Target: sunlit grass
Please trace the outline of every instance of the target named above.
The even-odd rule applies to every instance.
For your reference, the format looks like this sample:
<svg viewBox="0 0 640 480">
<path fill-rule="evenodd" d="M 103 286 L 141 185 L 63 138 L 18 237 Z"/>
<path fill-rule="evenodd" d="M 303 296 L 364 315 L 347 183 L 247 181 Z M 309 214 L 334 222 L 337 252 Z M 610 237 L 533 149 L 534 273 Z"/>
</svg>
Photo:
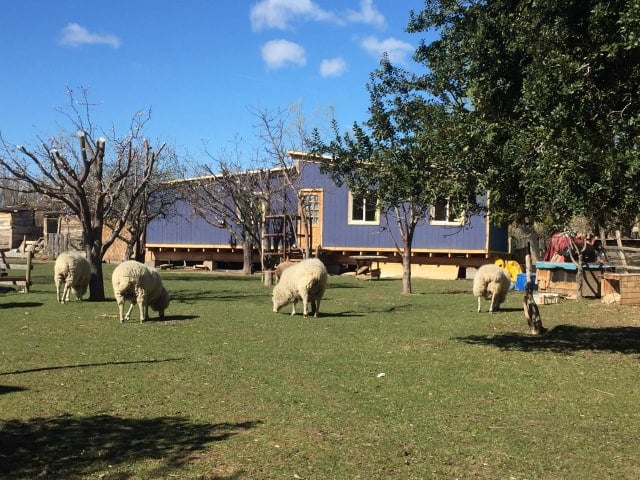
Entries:
<svg viewBox="0 0 640 480">
<path fill-rule="evenodd" d="M 3 337 L 0 349 L 0 478 L 137 478 L 270 479 L 274 478 L 335 479 L 511 478 L 525 479 L 639 478 L 640 402 L 640 308 L 608 306 L 596 301 L 567 302 L 540 307 L 548 335 L 531 337 L 522 313 L 520 293 L 510 293 L 503 312 L 476 314 L 469 281 L 413 280 L 414 295 L 400 295 L 400 280 L 357 281 L 352 277 L 332 277 L 318 319 L 271 312 L 270 292 L 257 277 L 226 276 L 190 271 L 163 271 L 164 282 L 174 297 L 165 321 L 119 323 L 109 281 L 112 266 L 105 264 L 108 301 L 56 304 L 51 265 L 36 265 L 34 285 L 30 294 L 11 292 L 0 295 L 0 318 Z"/>
</svg>

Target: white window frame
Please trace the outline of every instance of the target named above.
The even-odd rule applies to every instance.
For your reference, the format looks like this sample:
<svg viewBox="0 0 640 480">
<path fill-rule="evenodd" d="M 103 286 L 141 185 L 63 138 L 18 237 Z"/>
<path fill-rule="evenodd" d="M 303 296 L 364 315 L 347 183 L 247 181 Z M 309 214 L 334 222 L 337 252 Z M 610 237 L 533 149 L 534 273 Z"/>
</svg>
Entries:
<svg viewBox="0 0 640 480">
<path fill-rule="evenodd" d="M 431 206 L 429 212 L 430 225 L 456 226 L 460 226 L 465 224 L 466 215 L 465 211 L 460 212 L 459 216 L 453 218 L 453 220 L 449 220 L 451 213 L 452 208 L 449 197 L 444 205 L 445 215 L 445 219 L 436 219 L 436 205 Z"/>
<path fill-rule="evenodd" d="M 354 198 L 353 194 L 350 190 L 348 193 L 348 225 L 380 225 L 380 211 L 377 205 L 375 211 L 375 220 L 367 220 L 363 218 L 359 219 L 353 219 L 353 206 Z M 362 207 L 363 215 L 366 215 L 367 207 L 367 200 L 372 200 L 367 198 L 367 196 L 363 196 L 362 199 L 363 203 Z"/>
</svg>

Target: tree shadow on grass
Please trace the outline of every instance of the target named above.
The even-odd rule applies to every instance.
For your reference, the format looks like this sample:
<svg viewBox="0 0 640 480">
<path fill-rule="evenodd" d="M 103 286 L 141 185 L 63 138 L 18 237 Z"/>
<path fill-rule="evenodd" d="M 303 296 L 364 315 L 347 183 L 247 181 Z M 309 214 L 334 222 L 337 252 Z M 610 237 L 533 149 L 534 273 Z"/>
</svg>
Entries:
<svg viewBox="0 0 640 480">
<path fill-rule="evenodd" d="M 238 302 L 238 300 L 247 301 L 261 300 L 271 295 L 271 291 L 255 294 L 245 294 L 241 291 L 228 289 L 221 289 L 204 292 L 189 290 L 171 290 L 172 302 L 190 304 L 205 300 L 228 301 Z"/>
<path fill-rule="evenodd" d="M 28 390 L 26 388 L 17 386 L 1 385 L 0 386 L 0 395 L 16 392 Z"/>
<path fill-rule="evenodd" d="M 534 351 L 551 351 L 557 353 L 568 354 L 580 351 L 599 351 L 628 354 L 640 354 L 640 327 L 610 327 L 600 328 L 582 327 L 570 325 L 558 325 L 543 335 L 535 336 L 528 334 L 513 333 L 489 336 L 481 335 L 455 338 L 457 340 L 472 344 L 489 345 L 505 350 Z"/>
<path fill-rule="evenodd" d="M 10 302 L 6 303 L 2 303 L 0 304 L 0 308 L 30 308 L 39 307 L 45 305 L 41 302 Z"/>
<path fill-rule="evenodd" d="M 155 316 L 147 318 L 144 323 L 164 323 L 168 325 L 179 322 L 190 320 L 195 320 L 201 317 L 198 315 L 182 315 L 178 314 L 174 315 L 168 315 L 164 314 L 166 315 L 162 318 Z"/>
<path fill-rule="evenodd" d="M 184 356 L 179 358 L 156 359 L 124 361 L 118 361 L 95 363 L 77 364 L 42 367 L 6 372 L 0 372 L 0 376 L 7 375 L 13 375 L 38 372 L 45 371 L 65 369 L 84 368 L 105 366 L 118 365 L 139 364 L 168 362 L 181 361 L 185 360 Z"/>
<path fill-rule="evenodd" d="M 195 423 L 183 417 L 164 417 L 145 419 L 131 419 L 105 415 L 78 417 L 68 415 L 54 418 L 36 418 L 25 421 L 15 420 L 0 422 L 0 478 L 51 478 L 78 479 L 91 477 L 110 468 L 117 468 L 121 479 L 135 477 L 136 463 L 152 460 L 158 463 L 152 472 L 145 473 L 146 478 L 167 478 L 195 459 L 199 458 L 217 442 L 224 441 L 241 432 L 259 426 L 260 421 L 215 424 Z M 242 472 L 238 471 L 225 479 L 239 478 Z"/>
</svg>

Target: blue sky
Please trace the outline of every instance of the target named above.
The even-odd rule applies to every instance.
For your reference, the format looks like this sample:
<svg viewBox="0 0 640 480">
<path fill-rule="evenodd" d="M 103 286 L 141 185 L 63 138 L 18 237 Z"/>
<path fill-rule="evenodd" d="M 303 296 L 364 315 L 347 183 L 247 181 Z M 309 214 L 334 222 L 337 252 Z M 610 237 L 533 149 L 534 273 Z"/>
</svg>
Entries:
<svg viewBox="0 0 640 480">
<path fill-rule="evenodd" d="M 301 104 L 308 127 L 326 125 L 330 110 L 344 128 L 365 119 L 369 100 L 365 87 L 371 72 L 378 66 L 381 53 L 387 51 L 394 62 L 415 71 L 411 56 L 422 37 L 405 33 L 410 10 L 421 11 L 424 0 L 143 0 L 79 1 L 3 0 L 0 21 L 0 44 L 3 66 L 0 78 L 0 132 L 9 143 L 30 145 L 55 134 L 66 121 L 54 108 L 66 105 L 66 87 L 77 91 L 88 87 L 91 101 L 99 105 L 92 116 L 101 127 L 124 129 L 136 111 L 151 109 L 152 118 L 146 130 L 148 138 L 164 140 L 193 157 L 200 157 L 205 140 L 211 153 L 228 148 L 234 138 L 241 136 L 248 146 L 256 142 L 255 116 L 249 111 L 287 109 L 291 104 Z"/>
</svg>

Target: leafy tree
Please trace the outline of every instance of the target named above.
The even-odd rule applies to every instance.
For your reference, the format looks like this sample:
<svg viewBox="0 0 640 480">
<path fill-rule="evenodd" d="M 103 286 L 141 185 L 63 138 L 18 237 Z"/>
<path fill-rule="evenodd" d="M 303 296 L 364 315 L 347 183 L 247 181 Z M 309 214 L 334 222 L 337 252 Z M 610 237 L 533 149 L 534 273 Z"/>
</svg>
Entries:
<svg viewBox="0 0 640 480">
<path fill-rule="evenodd" d="M 495 217 L 515 221 L 535 219 L 562 229 L 574 215 L 584 215 L 601 228 L 615 228 L 632 222 L 640 206 L 637 187 L 640 176 L 639 136 L 640 132 L 640 103 L 638 92 L 640 81 L 640 2 L 636 0 L 571 0 L 560 2 L 549 0 L 533 2 L 522 0 L 426 0 L 424 11 L 410 14 L 408 32 L 420 33 L 434 30 L 440 35 L 436 41 L 419 45 L 414 58 L 428 69 L 416 82 L 425 91 L 438 97 L 448 104 L 463 109 L 469 150 L 485 163 L 482 181 L 495 193 L 490 204 Z"/>
<path fill-rule="evenodd" d="M 102 270 L 102 257 L 129 219 L 136 202 L 145 192 L 164 147 L 153 149 L 142 137 L 142 130 L 149 118 L 141 112 L 133 118 L 127 133 L 122 137 L 110 139 L 114 147 L 111 153 L 107 153 L 107 134 L 97 138 L 97 131 L 92 123 L 90 114 L 92 106 L 84 89 L 82 100 L 76 102 L 72 90 L 68 90 L 69 110 L 61 110 L 71 122 L 77 131 L 77 135 L 62 134 L 47 140 L 38 137 L 39 144 L 34 147 L 21 146 L 12 147 L 3 138 L 0 166 L 11 178 L 18 182 L 23 192 L 43 195 L 66 206 L 81 221 L 86 255 L 91 265 L 90 300 L 105 300 Z M 116 220 L 110 235 L 103 241 L 103 227 L 107 218 Z M 138 181 L 133 185 L 128 179 L 135 165 L 141 168 Z M 127 198 L 129 202 L 122 202 L 121 198 Z"/>
<path fill-rule="evenodd" d="M 456 140 L 460 136 L 453 112 L 441 102 L 427 96 L 417 87 L 415 76 L 391 64 L 385 55 L 379 69 L 372 73 L 368 87 L 371 101 L 369 119 L 361 125 L 354 123 L 351 132 L 341 133 L 336 122 L 333 123 L 333 140 L 325 143 L 318 132 L 313 133 L 314 152 L 330 155 L 331 160 L 324 163 L 324 168 L 338 184 L 345 183 L 356 194 L 373 194 L 388 223 L 393 223 L 400 237 L 394 241 L 403 263 L 402 293 L 411 293 L 411 265 L 413 237 L 418 224 L 429 220 L 431 206 L 446 200 L 468 214 L 477 209 L 476 199 L 477 189 L 475 172 Z"/>
</svg>

